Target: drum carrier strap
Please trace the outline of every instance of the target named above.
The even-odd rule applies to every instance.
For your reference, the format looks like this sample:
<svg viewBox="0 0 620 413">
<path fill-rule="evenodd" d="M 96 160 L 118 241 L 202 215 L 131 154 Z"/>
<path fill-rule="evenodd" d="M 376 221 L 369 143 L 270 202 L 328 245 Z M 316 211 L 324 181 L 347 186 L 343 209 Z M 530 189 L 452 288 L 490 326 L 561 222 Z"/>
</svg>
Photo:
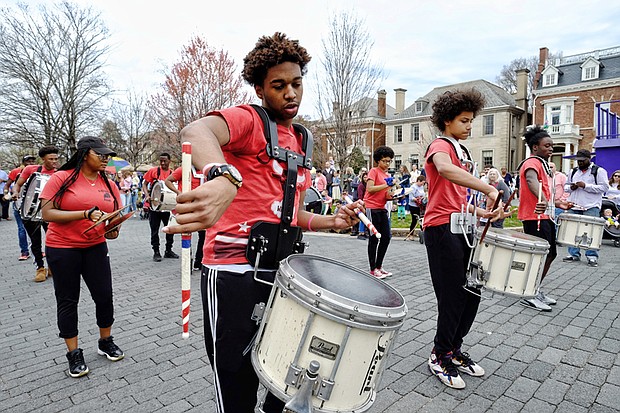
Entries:
<svg viewBox="0 0 620 413">
<path fill-rule="evenodd" d="M 302 240 L 302 232 L 300 227 L 290 225 L 293 219 L 298 167 L 312 169 L 312 160 L 313 138 L 311 133 L 303 125 L 293 124 L 294 130 L 302 136 L 302 149 L 304 156 L 291 150 L 280 147 L 278 141 L 277 125 L 264 108 L 257 105 L 251 105 L 261 118 L 264 126 L 264 134 L 267 141 L 266 152 L 269 157 L 286 163 L 286 179 L 283 183 L 283 197 L 280 223 L 258 222 L 252 226 L 246 251 L 246 257 L 256 268 L 277 269 L 280 261 L 295 253 L 303 253 L 306 244 Z"/>
</svg>

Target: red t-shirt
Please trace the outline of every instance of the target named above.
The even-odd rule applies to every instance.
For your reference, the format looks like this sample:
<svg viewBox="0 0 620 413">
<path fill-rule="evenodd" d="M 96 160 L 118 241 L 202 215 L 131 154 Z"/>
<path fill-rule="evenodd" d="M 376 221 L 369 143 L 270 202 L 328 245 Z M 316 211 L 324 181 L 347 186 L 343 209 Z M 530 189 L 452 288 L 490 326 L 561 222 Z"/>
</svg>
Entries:
<svg viewBox="0 0 620 413">
<path fill-rule="evenodd" d="M 167 178 L 172 174 L 172 170 L 170 168 L 166 170 L 161 169 L 161 167 L 153 167 L 146 172 L 142 179 L 151 185 L 159 180 L 163 181 Z"/>
<path fill-rule="evenodd" d="M 192 171 L 191 184 L 191 189 L 193 190 L 200 186 L 202 182 L 202 174 L 196 173 L 195 169 L 191 167 Z M 183 191 L 182 186 L 182 167 L 178 167 L 178 168 L 174 170 L 171 174 L 177 183 L 178 185 L 178 190 L 182 192 Z"/>
<path fill-rule="evenodd" d="M 530 157 L 523 162 L 519 171 L 520 177 L 519 207 L 518 210 L 518 219 L 522 221 L 529 220 L 537 220 L 539 215 L 534 212 L 538 200 L 538 194 L 533 194 L 528 187 L 525 175 L 527 170 L 532 169 L 536 172 L 538 180 L 542 180 L 542 192 L 546 200 L 551 201 L 551 195 L 549 182 L 549 178 L 546 173 L 540 160 L 534 157 Z M 548 214 L 541 214 L 540 219 L 549 219 Z"/>
<path fill-rule="evenodd" d="M 94 186 L 80 173 L 77 180 L 66 189 L 58 208 L 66 211 L 87 210 L 95 206 L 105 213 L 110 213 L 115 210 L 114 197 L 119 207 L 123 206 L 120 200 L 120 193 L 114 182 L 109 182 L 113 192 L 114 199 L 107 186 L 102 177 L 98 176 Z M 58 248 L 85 248 L 105 242 L 103 224 L 88 238 L 81 234 L 94 223 L 86 218 L 65 223 L 50 222 L 46 234 L 46 246 Z M 43 189 L 41 196 L 42 201 L 51 200 L 74 170 L 65 170 L 54 173 Z"/>
<path fill-rule="evenodd" d="M 39 167 L 41 167 L 41 169 L 40 173 L 43 174 L 51 175 L 55 173 L 57 169 L 53 169 L 49 170 L 44 168 L 46 167 L 39 165 L 29 165 L 24 167 L 20 176 L 27 183 L 28 179 L 33 173 L 38 172 Z"/>
<path fill-rule="evenodd" d="M 238 169 L 243 178 L 243 184 L 232 203 L 215 225 L 207 230 L 204 248 L 203 264 L 244 264 L 248 262 L 245 256 L 245 252 L 251 227 L 258 221 L 279 223 L 283 197 L 282 184 L 285 180 L 286 164 L 268 157 L 266 151 L 267 142 L 264 135 L 262 119 L 250 105 L 242 105 L 209 113 L 209 115 L 219 115 L 226 121 L 230 135 L 230 142 L 222 148 L 226 161 Z M 279 146 L 300 153 L 302 138 L 294 132 L 292 127 L 288 128 L 277 125 Z M 309 170 L 298 167 L 294 215 L 291 225 L 296 225 L 300 193 L 306 190 L 312 184 Z"/>
<path fill-rule="evenodd" d="M 386 188 L 378 192 L 370 193 L 367 189 L 363 200 L 366 208 L 375 209 L 385 209 L 385 205 L 387 201 L 386 194 L 389 188 Z M 385 178 L 391 176 L 386 172 L 382 171 L 379 167 L 375 167 L 370 169 L 368 173 L 368 181 L 373 181 L 375 186 L 377 186 L 385 184 Z"/>
<path fill-rule="evenodd" d="M 452 144 L 443 139 L 437 138 L 430 144 L 426 159 L 425 168 L 428 185 L 428 201 L 423 223 L 424 227 L 438 226 L 450 223 L 450 215 L 455 212 L 460 212 L 462 205 L 467 205 L 467 188 L 454 183 L 440 176 L 432 160 L 433 155 L 440 152 L 449 154 L 452 164 L 461 168 L 467 170 L 466 166 L 462 165 Z"/>
<path fill-rule="evenodd" d="M 16 182 L 22 171 L 23 167 L 20 166 L 10 171 L 8 175 L 9 179 L 13 182 Z"/>
</svg>

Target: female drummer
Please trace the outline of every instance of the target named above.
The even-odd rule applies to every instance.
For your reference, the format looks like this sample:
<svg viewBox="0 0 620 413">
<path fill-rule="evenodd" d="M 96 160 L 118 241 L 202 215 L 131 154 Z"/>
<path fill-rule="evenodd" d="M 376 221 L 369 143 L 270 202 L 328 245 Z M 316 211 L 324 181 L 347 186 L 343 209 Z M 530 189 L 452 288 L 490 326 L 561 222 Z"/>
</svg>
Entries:
<svg viewBox="0 0 620 413">
<path fill-rule="evenodd" d="M 541 283 L 547 274 L 551 264 L 557 255 L 556 242 L 556 230 L 552 212 L 548 210 L 549 205 L 564 209 L 569 209 L 569 205 L 565 200 L 555 199 L 550 188 L 554 188 L 554 173 L 550 167 L 548 161 L 553 152 L 553 142 L 548 133 L 539 126 L 532 126 L 526 132 L 524 138 L 531 151 L 531 156 L 522 162 L 518 167 L 520 180 L 519 206 L 518 217 L 523 223 L 523 232 L 547 240 L 550 246 L 541 275 Z M 551 311 L 550 305 L 554 305 L 557 301 L 539 290 L 536 296 L 530 299 L 524 299 L 520 301 L 521 305 L 541 311 Z M 541 201 L 539 202 L 539 193 Z"/>
<path fill-rule="evenodd" d="M 479 290 L 474 291 L 477 295 L 465 290 L 467 268 L 469 264 L 471 240 L 467 240 L 462 233 L 452 233 L 450 224 L 451 214 L 460 212 L 463 205 L 467 205 L 467 187 L 486 194 L 491 206 L 499 194 L 495 188 L 470 174 L 468 170 L 471 161 L 460 142 L 469 137 L 474 117 L 483 107 L 484 99 L 478 91 L 472 89 L 467 91 L 448 91 L 438 97 L 433 106 L 432 122 L 442 132 L 442 136 L 432 141 L 427 150 L 425 168 L 428 184 L 428 201 L 423 226 L 431 277 L 438 307 L 437 329 L 432 350 L 428 362 L 429 369 L 448 387 L 462 389 L 466 384 L 459 374 L 459 370 L 473 376 L 483 376 L 485 371 L 461 349 L 464 337 L 469 331 L 475 318 L 480 301 Z M 501 202 L 499 207 L 491 213 L 477 207 L 477 215 L 494 219 L 503 218 Z M 470 205 L 470 213 L 475 208 Z"/>
<path fill-rule="evenodd" d="M 70 377 L 78 377 L 88 374 L 89 370 L 84 360 L 82 350 L 78 346 L 78 306 L 80 291 L 80 275 L 84 280 L 95 303 L 97 324 L 99 329 L 98 353 L 113 361 L 121 360 L 125 355 L 114 342 L 111 332 L 113 321 L 112 279 L 106 238 L 117 238 L 118 230 L 104 236 L 103 227 L 92 236 L 86 236 L 82 233 L 100 219 L 104 213 L 110 213 L 119 208 L 120 194 L 117 186 L 106 177 L 105 170 L 109 157 L 116 154 L 97 137 L 85 137 L 77 142 L 77 152 L 52 176 L 42 192 L 42 218 L 49 223 L 46 239 L 46 257 L 53 274 L 54 287 L 57 304 L 57 321 L 59 329 L 59 336 L 65 340 Z"/>
<path fill-rule="evenodd" d="M 388 192 L 389 188 L 395 185 L 394 178 L 389 175 L 388 170 L 390 163 L 394 157 L 394 153 L 392 149 L 386 146 L 379 146 L 373 154 L 373 158 L 377 165 L 368 172 L 368 178 L 366 184 L 366 192 L 363 199 L 367 210 L 367 216 L 381 235 L 380 239 L 371 233 L 368 244 L 368 256 L 370 268 L 370 274 L 380 280 L 393 274 L 383 269 L 383 261 L 389 245 L 391 236 L 390 226 L 388 212 L 386 208 L 386 203 L 389 197 Z"/>
</svg>

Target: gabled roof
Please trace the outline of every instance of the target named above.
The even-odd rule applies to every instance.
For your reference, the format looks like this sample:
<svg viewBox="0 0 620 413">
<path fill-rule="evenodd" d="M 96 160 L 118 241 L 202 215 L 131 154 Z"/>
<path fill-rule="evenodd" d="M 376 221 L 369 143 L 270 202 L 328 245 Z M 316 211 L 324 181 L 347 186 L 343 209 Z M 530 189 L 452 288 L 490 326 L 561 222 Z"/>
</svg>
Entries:
<svg viewBox="0 0 620 413">
<path fill-rule="evenodd" d="M 559 87 L 573 85 L 583 83 L 582 78 L 582 65 L 589 59 L 596 59 L 600 64 L 599 75 L 598 80 L 607 80 L 620 78 L 620 47 L 615 47 L 609 49 L 594 51 L 577 55 L 563 57 L 559 59 L 553 59 L 550 63 L 563 73 L 558 78 L 558 84 L 551 87 Z M 542 82 L 539 82 L 537 90 L 552 88 L 542 86 Z"/>
<path fill-rule="evenodd" d="M 378 107 L 378 100 L 372 98 L 364 97 L 357 101 L 351 105 L 351 111 L 356 112 L 352 118 L 359 119 L 372 117 L 379 118 Z M 386 119 L 393 117 L 396 111 L 394 107 L 386 104 Z M 364 110 L 363 114 L 360 117 L 356 114 L 362 110 Z M 333 120 L 333 113 L 332 113 L 329 120 Z"/>
<path fill-rule="evenodd" d="M 432 105 L 437 97 L 447 91 L 461 90 L 473 88 L 481 92 L 485 100 L 485 108 L 507 106 L 516 106 L 515 98 L 511 94 L 500 87 L 492 83 L 485 80 L 480 79 L 451 85 L 434 88 L 431 92 L 418 99 L 429 102 L 421 112 L 416 113 L 415 108 L 415 103 L 410 106 L 400 113 L 392 118 L 388 118 L 388 120 L 393 120 L 417 117 L 431 116 L 432 112 Z"/>
</svg>

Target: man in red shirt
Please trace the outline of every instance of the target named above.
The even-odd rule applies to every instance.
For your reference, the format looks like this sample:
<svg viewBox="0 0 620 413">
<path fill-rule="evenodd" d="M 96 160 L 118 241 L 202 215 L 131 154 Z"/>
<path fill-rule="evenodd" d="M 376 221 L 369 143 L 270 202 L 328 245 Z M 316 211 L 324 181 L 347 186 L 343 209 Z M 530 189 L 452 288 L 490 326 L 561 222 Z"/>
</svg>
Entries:
<svg viewBox="0 0 620 413">
<path fill-rule="evenodd" d="M 21 253 L 18 259 L 20 261 L 25 261 L 30 257 L 29 252 L 27 233 L 21 217 L 17 202 L 13 202 L 13 215 L 18 228 L 18 237 Z M 4 197 L 9 200 L 12 199 L 11 190 L 11 185 L 17 181 L 24 167 L 35 164 L 36 159 L 35 155 L 27 155 L 22 158 L 22 164 L 18 167 L 10 171 L 8 180 L 4 189 Z"/>
<path fill-rule="evenodd" d="M 305 49 L 282 33 L 260 37 L 255 47 L 244 59 L 243 77 L 254 89 L 271 119 L 268 123 L 276 136 L 271 136 L 277 143 L 275 154 L 272 140 L 267 141 L 262 118 L 252 106 L 242 105 L 212 112 L 183 129 L 180 141 L 192 143 L 192 163 L 203 172 L 207 181 L 195 190 L 178 195 L 176 209 L 178 226 L 163 228 L 166 233 L 191 232 L 207 228 L 204 252 L 201 286 L 203 301 L 205 344 L 214 375 L 218 413 L 250 413 L 255 412 L 259 379 L 252 366 L 250 349 L 259 325 L 251 318 L 257 303 L 267 303 L 271 287 L 254 279 L 254 268 L 247 256 L 252 228 L 255 224 L 269 228 L 285 225 L 295 234 L 300 229 L 345 229 L 357 221 L 354 208 L 363 208 L 360 202 L 341 207 L 332 215 L 316 215 L 304 210 L 304 195 L 311 182 L 308 164 L 293 163 L 292 151 L 299 155 L 296 159 L 305 159 L 303 130 L 293 128 L 293 120 L 297 115 L 303 92 L 303 76 L 310 57 Z M 268 391 L 262 409 L 265 413 L 282 412 L 284 403 Z M 269 240 L 284 251 L 291 251 L 294 243 L 281 233 Z M 277 270 L 259 268 L 256 276 L 266 281 L 273 281 Z M 287 153 L 291 155 L 285 162 L 281 158 Z M 268 259 L 282 256 L 279 252 Z M 286 148 L 284 154 L 278 148 Z"/>
<path fill-rule="evenodd" d="M 167 153 L 161 153 L 159 159 L 160 166 L 151 168 L 144 174 L 143 181 L 143 194 L 145 194 L 145 202 L 149 202 L 152 189 L 154 184 L 158 181 L 165 181 L 172 173 L 170 166 L 171 156 Z M 160 246 L 159 229 L 161 224 L 167 227 L 170 217 L 170 211 L 159 211 L 151 210 L 149 213 L 149 220 L 151 236 L 151 245 L 154 252 L 153 260 L 157 262 L 163 261 L 160 251 Z M 165 258 L 180 258 L 177 254 L 172 251 L 174 240 L 173 234 L 166 234 L 166 247 L 164 255 Z"/>
<path fill-rule="evenodd" d="M 484 106 L 484 97 L 477 91 L 472 89 L 467 91 L 448 91 L 438 97 L 433 105 L 432 123 L 442 132 L 442 136 L 432 141 L 426 153 L 425 171 L 428 183 L 428 202 L 424 220 L 424 236 L 432 282 L 437 301 L 438 310 L 437 327 L 432 351 L 428 361 L 429 370 L 448 387 L 461 389 L 466 386 L 458 371 L 474 376 L 484 376 L 484 369 L 474 362 L 461 348 L 465 336 L 469 331 L 474 321 L 480 301 L 480 289 L 469 292 L 464 289 L 471 248 L 470 234 L 452 233 L 450 222 L 452 213 L 460 213 L 464 206 L 468 204 L 469 212 L 474 212 L 474 206 L 467 203 L 467 187 L 488 195 L 489 204 L 493 204 L 498 195 L 497 189 L 472 175 L 469 169 L 472 162 L 465 147 L 459 143 L 469 137 L 474 117 Z M 501 218 L 503 208 L 501 204 L 493 213 L 477 208 L 478 217 Z"/>
<path fill-rule="evenodd" d="M 33 183 L 29 179 L 33 174 L 38 173 L 45 175 L 51 175 L 57 171 L 59 157 L 58 155 L 59 149 L 52 145 L 41 147 L 38 153 L 43 162 L 42 165 L 31 165 L 24 167 L 12 190 L 13 199 L 17 200 L 21 190 L 22 186 L 28 182 Z M 47 223 L 44 221 L 21 216 L 24 220 L 24 226 L 31 241 L 31 249 L 37 267 L 34 282 L 40 282 L 45 281 L 48 276 L 51 276 L 49 269 L 46 270 L 43 258 L 42 245 L 42 237 L 41 228 L 47 232 Z"/>
</svg>

